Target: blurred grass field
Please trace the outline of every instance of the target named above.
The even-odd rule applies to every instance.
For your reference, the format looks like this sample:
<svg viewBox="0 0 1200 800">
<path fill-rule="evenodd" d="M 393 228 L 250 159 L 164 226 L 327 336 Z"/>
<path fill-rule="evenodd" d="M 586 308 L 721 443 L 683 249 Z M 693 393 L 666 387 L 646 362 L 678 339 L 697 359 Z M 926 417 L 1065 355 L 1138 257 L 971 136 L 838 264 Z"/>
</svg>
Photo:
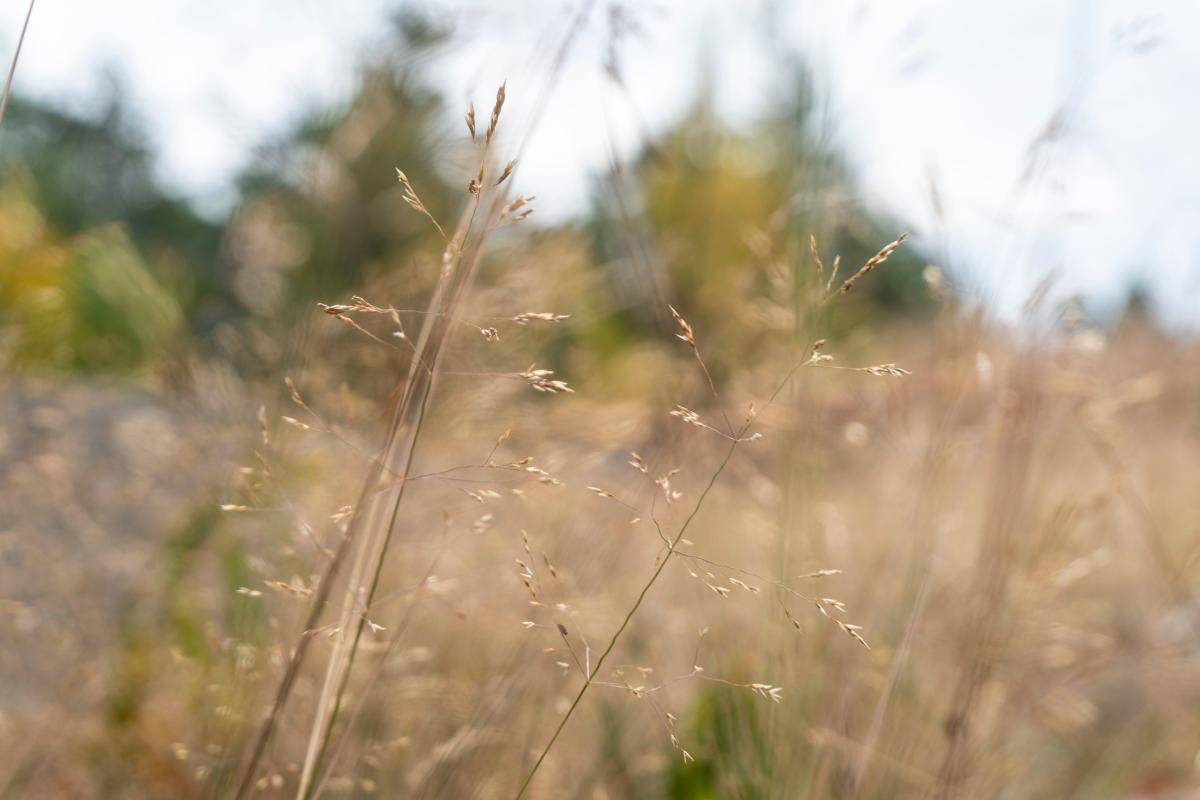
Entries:
<svg viewBox="0 0 1200 800">
<path fill-rule="evenodd" d="M 1200 539 L 1200 357 L 1194 337 L 1160 329 L 1135 296 L 1118 320 L 1094 320 L 1083 305 L 1032 297 L 1019 321 L 1000 321 L 956 284 L 954 264 L 931 265 L 920 234 L 896 246 L 903 226 L 853 200 L 862 181 L 815 127 L 811 77 L 797 73 L 794 100 L 747 129 L 726 126 L 702 96 L 672 130 L 597 180 L 588 218 L 540 227 L 516 157 L 526 134 L 490 92 L 460 112 L 429 88 L 416 58 L 370 66 L 350 103 L 307 119 L 244 175 L 229 219 L 209 220 L 155 181 L 148 153 L 116 99 L 103 119 L 81 119 L 16 97 L 5 122 L 0 182 L 0 796 L 90 798 L 282 796 L 466 798 L 597 798 L 1200 797 Z M 406 54 L 453 46 L 452 34 L 414 16 L 399 22 L 397 45 Z"/>
</svg>

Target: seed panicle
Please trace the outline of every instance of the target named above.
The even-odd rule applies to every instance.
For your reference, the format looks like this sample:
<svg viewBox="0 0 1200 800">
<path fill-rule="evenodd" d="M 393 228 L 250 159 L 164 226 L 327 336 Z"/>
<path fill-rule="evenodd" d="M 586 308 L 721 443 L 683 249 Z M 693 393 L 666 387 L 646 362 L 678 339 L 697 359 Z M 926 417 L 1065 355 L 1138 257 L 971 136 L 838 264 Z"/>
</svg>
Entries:
<svg viewBox="0 0 1200 800">
<path fill-rule="evenodd" d="M 892 242 L 886 245 L 864 263 L 860 269 L 843 283 L 840 289 L 840 293 L 844 294 L 849 292 L 857 281 L 883 263 L 890 257 L 895 250 L 909 238 L 909 233 L 905 232 Z"/>
</svg>

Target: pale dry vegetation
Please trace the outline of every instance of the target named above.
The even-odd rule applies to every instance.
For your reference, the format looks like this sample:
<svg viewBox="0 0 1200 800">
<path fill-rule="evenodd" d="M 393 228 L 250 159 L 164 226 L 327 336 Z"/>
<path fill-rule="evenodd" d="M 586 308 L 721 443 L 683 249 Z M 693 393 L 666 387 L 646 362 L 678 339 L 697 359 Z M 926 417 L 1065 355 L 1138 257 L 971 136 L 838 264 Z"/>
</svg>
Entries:
<svg viewBox="0 0 1200 800">
<path fill-rule="evenodd" d="M 247 405 L 202 411 L 213 427 L 173 424 L 169 436 L 211 443 L 219 421 L 240 457 L 189 513 L 161 513 L 168 544 L 139 550 L 119 636 L 72 649 L 100 611 L 62 579 L 72 555 L 34 544 L 62 505 L 18 476 L 36 474 L 44 485 L 85 482 L 10 426 L 3 439 L 5 576 L 43 575 L 4 608 L 4 672 L 29 702 L 4 704 L 0 785 L 14 796 L 697 797 L 1108 797 L 1195 790 L 1200 683 L 1196 601 L 1200 382 L 1195 344 L 1166 337 L 1134 319 L 1105 334 L 1034 303 L 1022 328 L 1004 328 L 954 299 L 936 270 L 927 275 L 941 309 L 931 321 L 864 326 L 833 337 L 843 307 L 907 238 L 899 236 L 862 265 L 841 264 L 806 232 L 783 232 L 755 245 L 763 291 L 729 298 L 720 313 L 748 327 L 756 348 L 734 354 L 684 307 L 655 306 L 656 332 L 611 358 L 571 341 L 610 301 L 578 252 L 552 235 L 505 238 L 533 207 L 518 191 L 519 162 L 497 154 L 505 88 L 486 120 L 465 117 L 478 167 L 466 178 L 462 221 L 438 220 L 402 171 L 403 201 L 436 228 L 446 246 L 421 262 L 428 285 L 381 277 L 350 298 L 328 298 L 302 329 L 303 369 L 236 388 Z M 25 675 L 34 667 L 75 677 L 49 689 Z M 173 452 L 159 470 L 189 475 L 187 459 Z M 68 611 L 47 616 L 44 594 Z"/>
</svg>

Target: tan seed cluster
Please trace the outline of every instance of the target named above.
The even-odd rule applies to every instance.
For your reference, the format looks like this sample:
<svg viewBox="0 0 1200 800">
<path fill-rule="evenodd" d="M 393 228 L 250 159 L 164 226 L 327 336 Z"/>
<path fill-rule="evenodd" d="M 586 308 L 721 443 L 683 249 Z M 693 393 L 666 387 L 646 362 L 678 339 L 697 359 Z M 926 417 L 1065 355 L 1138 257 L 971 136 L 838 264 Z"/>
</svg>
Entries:
<svg viewBox="0 0 1200 800">
<path fill-rule="evenodd" d="M 486 144 L 490 145 L 498 124 L 499 117 L 506 98 L 506 83 L 502 83 L 498 89 L 488 128 L 486 134 Z"/>
<path fill-rule="evenodd" d="M 535 369 L 535 365 L 531 365 L 527 369 L 517 375 L 531 385 L 535 390 L 548 393 L 571 393 L 575 392 L 564 381 L 549 379 L 555 373 L 551 370 L 541 369 Z"/>
<path fill-rule="evenodd" d="M 524 312 L 511 318 L 511 321 L 519 325 L 525 326 L 532 321 L 541 321 L 555 323 L 568 319 L 571 315 L 558 314 L 547 312 Z"/>
<path fill-rule="evenodd" d="M 700 419 L 698 413 L 682 405 L 677 404 L 676 408 L 668 413 L 686 423 L 699 427 L 706 427 Z"/>
<path fill-rule="evenodd" d="M 872 375 L 879 376 L 898 376 L 911 375 L 910 371 L 898 367 L 893 363 L 878 365 L 859 368 L 858 371 L 865 372 Z"/>
<path fill-rule="evenodd" d="M 519 195 L 502 209 L 499 215 L 499 220 L 507 219 L 510 215 L 514 215 L 512 221 L 517 222 L 523 220 L 533 213 L 533 208 L 524 208 L 533 201 L 536 200 L 536 196 L 527 196 Z"/>
<path fill-rule="evenodd" d="M 401 169 L 396 168 L 398 179 L 404 190 L 403 200 L 416 211 L 429 219 L 437 229 L 442 236 L 446 238 L 445 232 L 442 227 L 420 199 L 407 176 Z"/>
<path fill-rule="evenodd" d="M 678 329 L 677 338 L 683 341 L 693 348 L 697 348 L 693 330 L 691 326 L 674 307 L 669 305 L 668 307 L 672 316 L 676 323 Z"/>
<path fill-rule="evenodd" d="M 517 161 L 515 158 L 507 162 L 504 167 L 501 174 L 494 185 L 498 186 L 506 180 L 512 173 L 516 165 Z"/>
<path fill-rule="evenodd" d="M 902 234 L 894 241 L 886 245 L 866 262 L 859 270 L 842 284 L 840 292 L 844 294 L 850 291 L 856 282 L 888 259 L 892 254 L 909 236 L 907 232 Z"/>
</svg>

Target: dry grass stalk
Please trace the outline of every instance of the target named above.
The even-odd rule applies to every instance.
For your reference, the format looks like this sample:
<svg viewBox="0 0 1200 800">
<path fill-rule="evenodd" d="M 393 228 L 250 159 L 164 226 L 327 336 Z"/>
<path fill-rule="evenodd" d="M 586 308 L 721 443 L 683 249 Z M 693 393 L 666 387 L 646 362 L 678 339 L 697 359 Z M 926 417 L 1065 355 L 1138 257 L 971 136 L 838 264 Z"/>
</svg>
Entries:
<svg viewBox="0 0 1200 800">
<path fill-rule="evenodd" d="M 329 662 L 301 778 L 301 795 L 310 798 L 317 784 L 312 779 L 320 772 L 367 620 L 360 610 L 369 606 L 377 590 L 407 481 L 401 482 L 390 512 L 378 504 L 375 490 L 385 469 L 407 476 L 427 408 L 434 373 L 452 320 L 471 280 L 489 225 L 474 240 L 470 237 L 480 197 L 476 196 L 475 205 L 460 225 L 458 234 L 448 243 L 443 259 L 444 266 L 419 339 L 412 344 L 414 355 L 407 379 L 395 396 L 390 422 L 381 457 L 374 460 L 342 541 L 321 582 L 305 630 L 314 630 L 334 577 L 351 550 L 356 554 L 348 585 L 365 588 L 363 604 L 354 593 L 343 606 L 337 630 L 354 630 L 353 638 L 338 637 Z M 258 765 L 282 708 L 290 694 L 312 637 L 302 636 L 281 682 L 276 700 L 248 759 L 236 797 L 244 797 L 254 783 Z M 408 204 L 431 220 L 446 239 L 443 228 L 422 203 L 402 170 L 396 169 Z M 500 87 L 487 139 L 490 144 L 503 102 L 504 88 Z M 563 383 L 534 374 L 533 378 L 546 380 L 549 386 L 542 391 L 569 391 Z M 325 312 L 345 321 L 347 312 L 355 309 L 330 306 Z M 366 526 L 372 534 L 360 541 L 359 529 Z"/>
<path fill-rule="evenodd" d="M 455 311 L 471 281 L 486 235 L 497 227 L 487 219 L 499 221 L 503 212 L 500 195 L 494 196 L 492 206 L 485 214 L 481 231 L 475 237 L 470 237 L 480 208 L 483 168 L 504 101 L 504 85 L 498 90 L 478 175 L 473 204 L 444 253 L 441 280 L 430 307 L 421 337 L 414 346 L 414 371 L 420 364 L 424 371 L 411 372 L 401 403 L 416 415 L 400 428 L 408 432 L 403 449 L 403 468 L 396 470 L 407 476 L 427 405 L 432 379 L 450 323 L 456 319 Z M 346 652 L 333 656 L 320 703 L 302 779 L 302 796 L 311 797 L 315 785 L 312 776 L 320 773 L 366 620 L 355 609 L 355 600 L 344 606 L 343 618 L 359 616 L 354 636 Z M 404 480 L 376 544 L 367 543 L 360 552 L 359 575 L 367 564 L 374 564 L 362 608 L 370 607 L 381 577 L 383 566 L 396 525 L 399 506 L 403 496 Z M 564 382 L 549 378 L 550 371 L 531 368 L 517 375 L 542 392 L 565 393 L 573 391 Z M 536 473 L 538 482 L 554 486 L 562 483 L 538 467 L 524 467 L 526 472 Z M 424 348 L 431 340 L 435 342 L 432 357 L 426 357 Z M 354 578 L 350 585 L 361 585 L 361 578 Z M 531 209 L 518 215 L 517 220 L 525 218 Z M 487 339 L 493 337 L 481 329 Z"/>
<path fill-rule="evenodd" d="M 395 527 L 402 493 L 398 492 L 389 514 L 372 493 L 377 482 L 369 479 L 360 502 L 354 505 L 343 541 L 329 571 L 314 588 L 314 611 L 328 596 L 328 588 L 352 541 L 356 559 L 349 585 L 352 589 L 333 632 L 339 634 L 328 667 L 302 775 L 301 795 L 308 798 L 330 775 L 321 771 L 364 627 L 383 629 L 367 618 Z M 444 340 L 468 283 L 491 218 L 497 222 L 516 213 L 516 220 L 525 218 L 533 209 L 521 210 L 529 200 L 520 196 L 506 205 L 496 202 L 493 214 L 484 218 L 483 233 L 471 239 L 472 225 L 485 189 L 483 161 L 469 187 L 474 207 L 445 250 L 442 276 L 418 340 L 412 344 L 416 356 L 393 412 L 380 464 L 371 472 L 394 471 L 407 477 Z M 762 409 L 749 412 L 739 433 L 729 426 L 729 448 L 673 537 L 664 537 L 666 553 L 658 559 L 655 569 L 592 668 L 589 659 L 581 671 L 584 683 L 524 782 L 518 796 L 523 795 L 547 755 L 603 665 L 674 554 L 734 454 L 738 444 L 755 437 L 743 437 Z M 553 371 L 531 367 L 516 375 L 542 393 L 572 393 L 565 382 L 552 379 Z M 672 307 L 678 338 L 691 348 L 719 405 L 720 397 L 700 353 L 692 326 Z M 396 309 L 380 309 L 356 298 L 355 306 L 326 306 L 325 312 L 345 322 L 353 311 L 398 313 Z M 846 293 L 856 281 L 884 261 L 903 240 L 904 235 L 877 254 L 841 287 Z M 397 169 L 409 205 L 432 221 L 446 239 L 445 231 L 420 200 L 404 173 Z M 304 650 L 297 649 L 272 712 L 271 723 L 285 700 Z M 499 89 L 485 138 L 485 154 L 493 139 L 506 95 L 503 84 Z M 533 600 L 539 602 L 533 559 L 517 562 Z M 750 689 L 777 703 L 781 689 L 769 683 L 729 684 Z M 555 322 L 566 317 L 537 311 L 508 318 L 521 326 L 532 320 Z M 724 434 L 701 421 L 697 413 L 679 405 L 673 414 L 688 423 Z M 887 375 L 908 374 L 892 364 L 860 368 L 860 372 Z M 825 597 L 814 603 L 825 616 L 845 609 L 838 601 Z M 245 779 L 249 782 L 271 728 L 266 727 Z M 763 406 L 768 408 L 796 372 L 793 366 Z M 856 625 L 834 620 L 844 632 L 866 645 Z M 538 480 L 555 485 L 560 483 L 541 469 L 527 465 L 522 468 L 538 475 Z M 500 186 L 511 175 L 517 161 L 509 161 L 492 187 Z M 681 496 L 671 489 L 668 476 L 658 479 L 669 502 Z M 757 595 L 757 588 L 739 579 L 729 579 L 729 585 Z M 572 657 L 576 655 L 564 626 L 556 625 Z M 495 327 L 476 328 L 489 341 L 498 337 Z M 468 132 L 475 138 L 474 108 L 467 115 Z M 725 598 L 731 590 L 714 582 L 708 586 Z M 648 468 L 636 453 L 632 464 L 645 475 Z M 484 503 L 490 496 L 481 491 L 467 493 L 478 502 Z M 556 574 L 548 556 L 542 553 L 544 565 L 551 575 Z M 596 487 L 588 488 L 601 497 L 613 498 L 612 494 Z M 647 689 L 624 686 L 641 697 Z M 360 527 L 368 529 L 366 538 L 355 535 Z M 307 424 L 287 417 L 297 427 Z M 341 634 L 353 630 L 353 639 Z"/>
<path fill-rule="evenodd" d="M 0 96 L 0 127 L 5 117 L 11 94 L 13 81 L 23 45 L 36 0 L 30 0 L 24 19 L 14 52 L 13 58 L 6 78 L 2 96 Z"/>
<path fill-rule="evenodd" d="M 677 327 L 676 337 L 689 346 L 701 370 L 712 396 L 718 407 L 725 425 L 726 431 L 721 431 L 706 425 L 701 425 L 727 438 L 734 438 L 734 428 L 722 405 L 721 400 L 714 381 L 697 344 L 693 328 L 673 306 L 667 305 Z M 694 420 L 684 418 L 684 421 L 695 424 Z M 694 416 L 694 411 L 688 413 Z"/>
<path fill-rule="evenodd" d="M 678 330 L 676 337 L 690 346 L 693 350 L 697 349 L 694 332 L 691 326 L 674 307 L 669 305 L 668 307 L 673 318 L 676 323 Z"/>
<path fill-rule="evenodd" d="M 528 208 L 522 211 L 522 209 L 537 198 L 534 196 L 525 196 L 519 195 L 510 202 L 504 206 L 499 215 L 499 220 L 503 220 L 514 214 L 512 221 L 515 222 L 523 220 L 533 213 L 534 209 Z"/>
<path fill-rule="evenodd" d="M 840 270 L 840 254 L 834 257 L 828 280 L 826 282 L 824 292 L 827 297 L 832 290 L 833 284 L 835 283 Z"/>
<path fill-rule="evenodd" d="M 407 176 L 400 168 L 396 168 L 397 177 L 404 190 L 403 199 L 409 206 L 419 213 L 425 216 L 435 227 L 443 239 L 447 239 L 446 233 L 441 225 L 420 199 Z"/>
<path fill-rule="evenodd" d="M 880 365 L 857 368 L 855 370 L 877 376 L 893 376 L 898 377 L 912 374 L 908 370 L 898 367 L 894 364 L 889 363 Z"/>
<path fill-rule="evenodd" d="M 707 430 L 727 439 L 732 439 L 732 435 L 704 422 L 700 417 L 698 413 L 682 405 L 677 404 L 676 408 L 669 412 L 669 415 L 677 418 L 687 424 Z M 762 433 L 757 432 L 747 437 L 740 438 L 739 441 L 756 441 L 762 438 Z"/>
<path fill-rule="evenodd" d="M 510 318 L 512 321 L 519 325 L 525 326 L 531 321 L 541 321 L 555 323 L 568 319 L 570 315 L 555 314 L 550 312 L 525 312 Z"/>
<path fill-rule="evenodd" d="M 665 546 L 665 554 L 657 558 L 654 570 L 597 660 L 594 671 L 587 676 L 516 794 L 517 800 L 524 797 L 535 776 L 588 690 L 595 682 L 592 676 L 601 668 L 674 555 L 679 554 L 678 545 L 687 541 L 685 535 L 728 466 L 739 444 L 754 438 L 745 435 L 763 410 L 771 406 L 800 368 L 811 362 L 811 357 L 818 352 L 824 340 L 818 340 L 809 349 L 809 354 L 791 367 L 760 408 L 751 407 L 740 430 L 736 432 L 730 427 L 729 447 L 674 536 L 666 536 L 653 513 L 652 517 Z M 717 403 L 720 398 L 700 354 L 693 328 L 674 307 L 668 306 L 677 327 L 676 337 L 691 348 L 708 381 Z M 865 647 L 869 647 L 860 633 L 860 626 L 833 619 L 828 610 L 844 611 L 844 604 L 829 597 L 816 600 L 805 598 L 814 603 L 822 614 L 832 619 L 838 627 Z M 687 423 L 713 430 L 699 419 L 699 415 L 682 405 L 677 405 L 672 414 Z M 662 489 L 668 505 L 680 498 L 681 494 L 671 488 L 670 477 L 673 472 L 654 480 Z M 769 684 L 743 684 L 776 702 L 780 699 L 780 689 Z M 640 472 L 647 472 L 640 456 L 634 453 L 631 463 Z M 709 588 L 723 597 L 728 597 L 729 588 L 710 583 Z M 590 486 L 593 491 L 605 497 L 604 491 Z M 789 587 L 782 587 L 788 592 L 803 597 Z M 741 582 L 742 586 L 753 593 L 747 583 Z"/>
<path fill-rule="evenodd" d="M 549 377 L 555 373 L 551 370 L 537 369 L 532 365 L 516 375 L 528 383 L 537 391 L 554 394 L 575 392 L 564 381 L 554 380 Z"/>
<path fill-rule="evenodd" d="M 843 295 L 852 289 L 856 282 L 887 260 L 896 249 L 909 237 L 909 233 L 905 232 L 892 242 L 886 245 L 873 256 L 865 262 L 859 270 L 842 284 L 840 291 Z"/>
<path fill-rule="evenodd" d="M 494 184 L 494 186 L 499 186 L 511 175 L 516 165 L 516 159 L 512 159 L 507 162 L 503 168 L 501 174 Z"/>
<path fill-rule="evenodd" d="M 810 250 L 816 271 L 817 280 L 819 286 L 824 280 L 824 274 L 825 268 L 818 251 L 815 235 L 810 235 Z"/>
<path fill-rule="evenodd" d="M 490 145 L 496 130 L 501 112 L 506 96 L 506 83 L 502 83 L 497 92 L 494 106 L 492 111 L 488 128 L 486 134 L 486 144 Z"/>
</svg>

